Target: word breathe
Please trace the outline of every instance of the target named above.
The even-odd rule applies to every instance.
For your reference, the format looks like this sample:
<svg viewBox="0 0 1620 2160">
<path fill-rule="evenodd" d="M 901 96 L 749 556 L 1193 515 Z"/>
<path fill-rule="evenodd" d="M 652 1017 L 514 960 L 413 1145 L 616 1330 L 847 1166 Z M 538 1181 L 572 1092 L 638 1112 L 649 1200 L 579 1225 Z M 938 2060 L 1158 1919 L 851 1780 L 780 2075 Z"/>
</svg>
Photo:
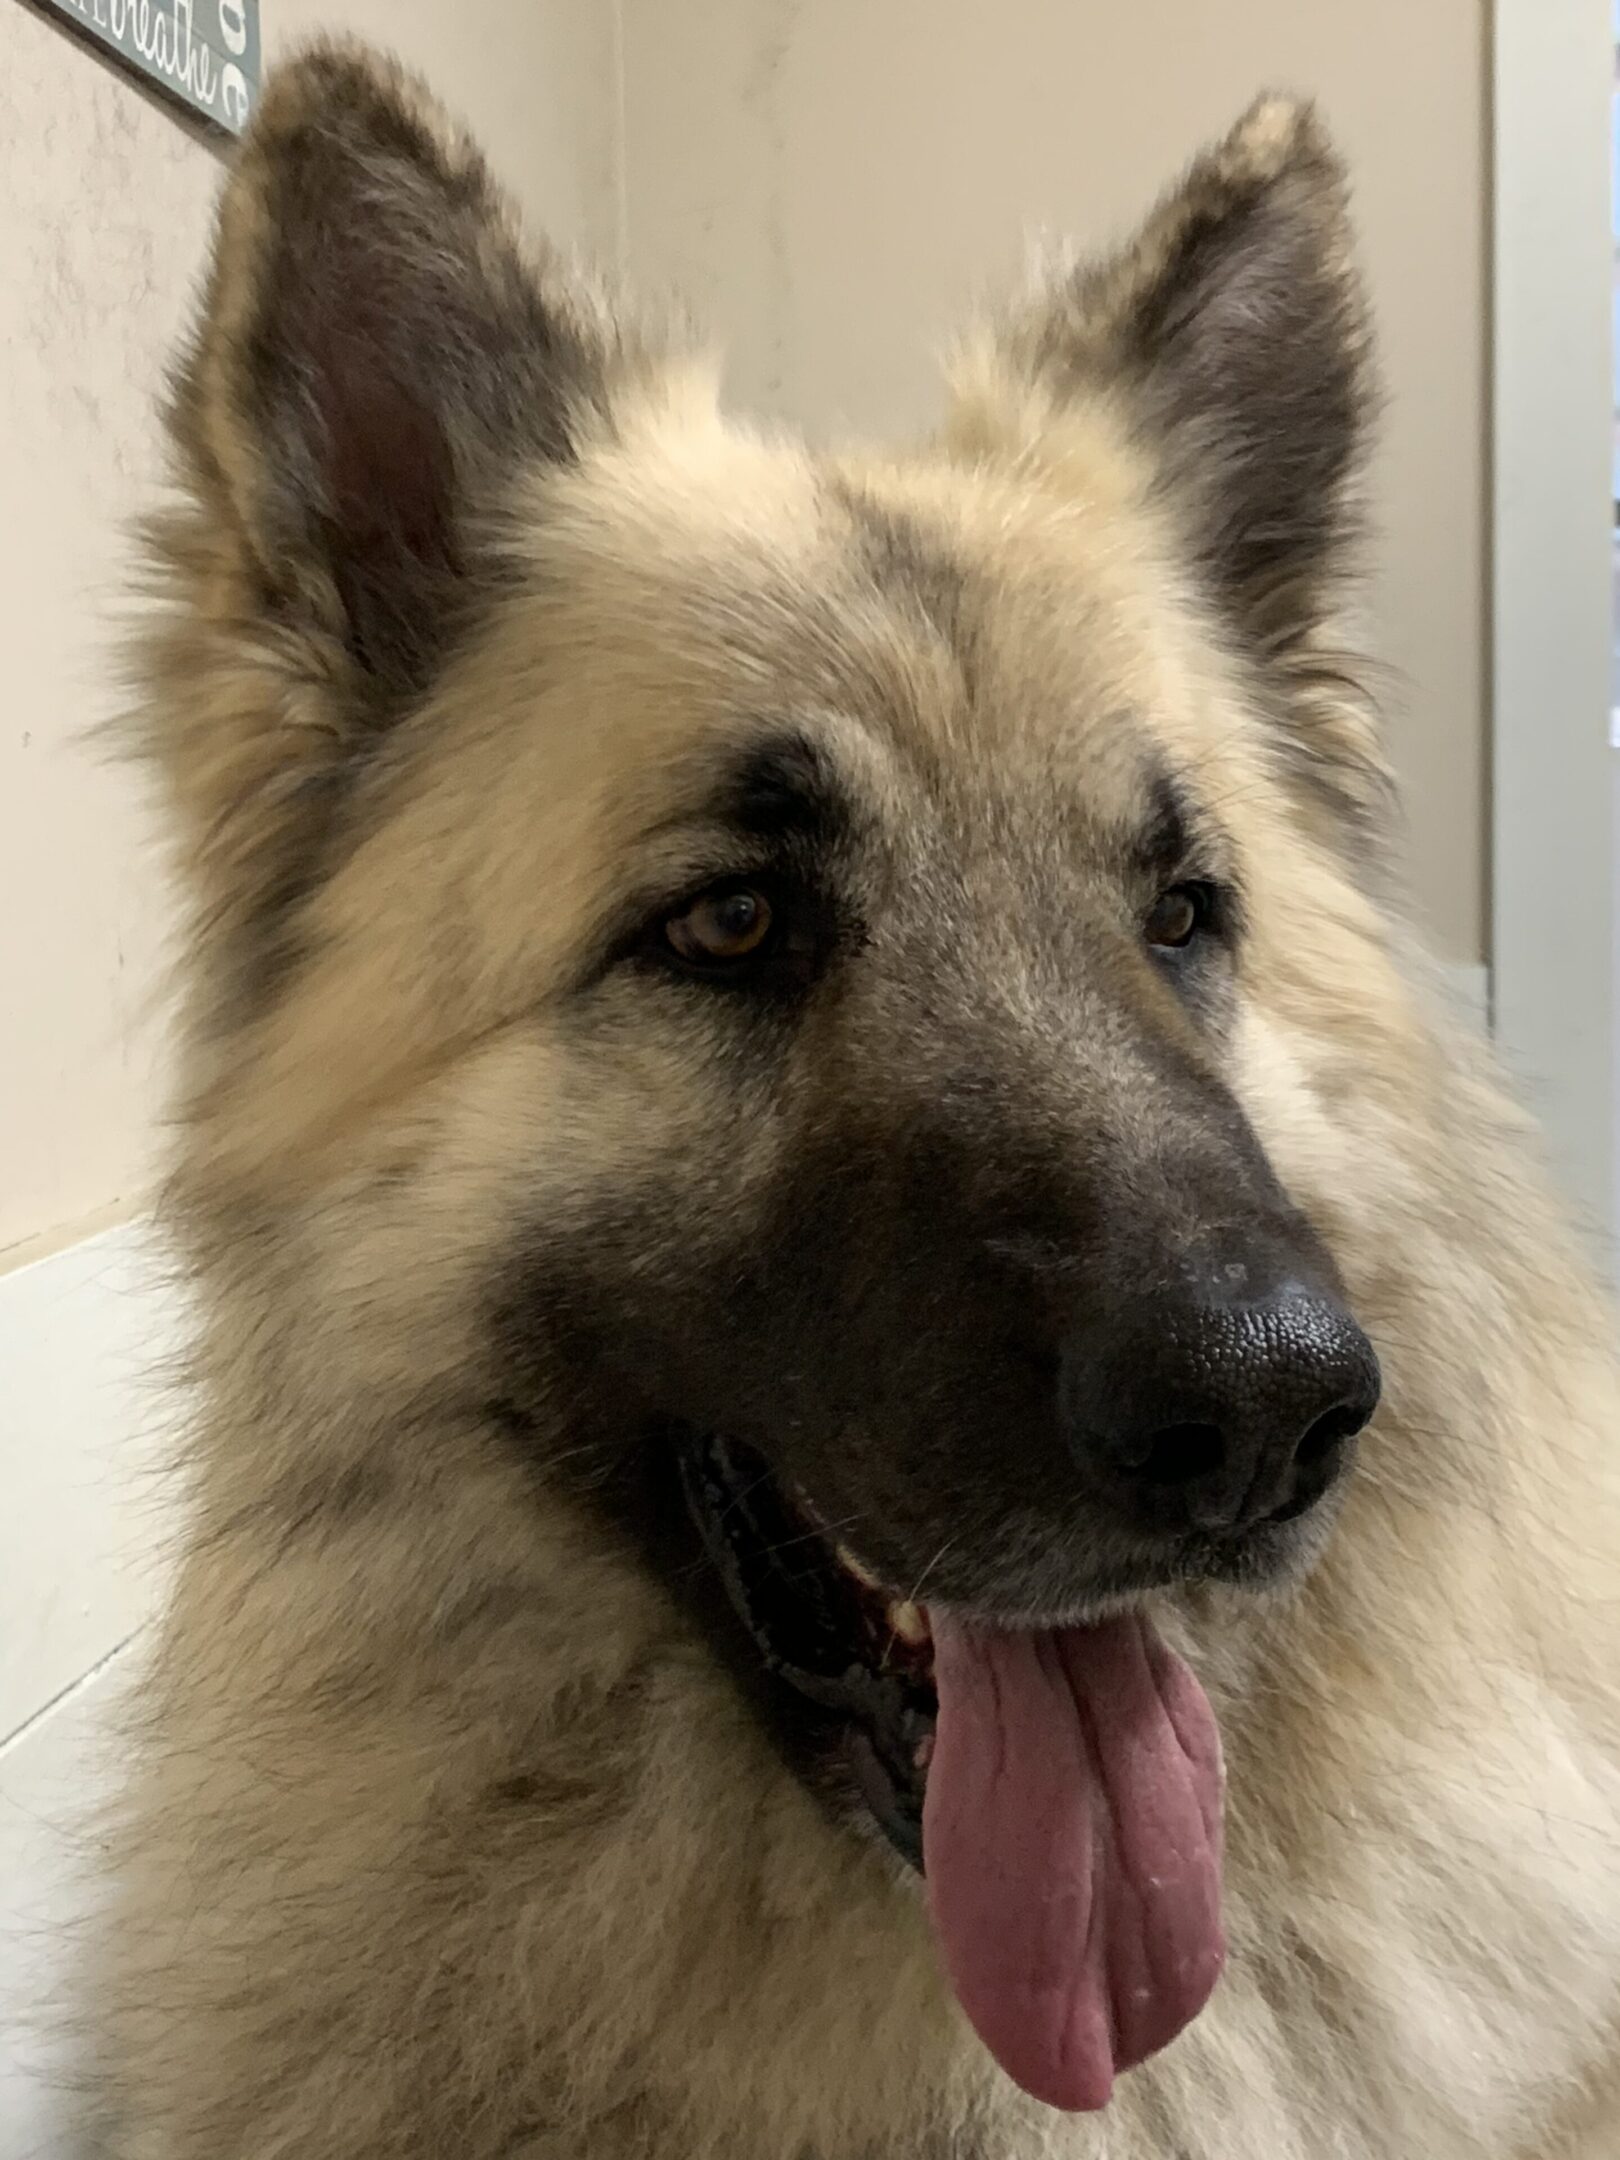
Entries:
<svg viewBox="0 0 1620 2160">
<path fill-rule="evenodd" d="M 56 10 L 202 113 L 235 133 L 246 124 L 257 88 L 257 0 L 49 0 Z"/>
</svg>

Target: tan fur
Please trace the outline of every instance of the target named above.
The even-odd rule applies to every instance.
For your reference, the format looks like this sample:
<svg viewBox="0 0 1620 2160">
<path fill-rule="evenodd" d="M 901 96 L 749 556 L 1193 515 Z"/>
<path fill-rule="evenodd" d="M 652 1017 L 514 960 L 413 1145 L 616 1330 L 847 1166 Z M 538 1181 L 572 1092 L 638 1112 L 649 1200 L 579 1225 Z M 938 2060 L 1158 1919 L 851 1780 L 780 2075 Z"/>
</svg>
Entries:
<svg viewBox="0 0 1620 2160">
<path fill-rule="evenodd" d="M 138 2160 L 1236 2160 L 1604 2160 L 1620 2148 L 1620 1701 L 1614 1684 L 1618 1410 L 1608 1317 L 1545 1191 L 1524 1121 L 1439 1007 L 1399 925 L 1355 882 L 1263 747 L 1254 675 L 1193 595 L 1153 456 L 1113 388 L 1052 387 L 1022 333 L 972 348 L 946 440 L 923 454 L 828 467 L 720 421 L 700 370 L 633 368 L 596 447 L 567 469 L 524 474 L 503 531 L 512 597 L 448 665 L 393 757 L 374 813 L 307 903 L 305 960 L 274 999 L 236 1015 L 220 935 L 287 809 L 287 761 L 337 733 L 346 663 L 328 635 L 262 625 L 242 536 L 256 453 L 224 403 L 181 426 L 187 499 L 157 531 L 166 613 L 146 652 L 145 725 L 200 910 L 173 1215 L 201 1300 L 183 1562 L 147 1691 L 113 1866 L 117 1903 L 92 2001 L 108 2152 Z M 1108 794 L 1114 716 L 1129 710 L 1188 769 L 1236 833 L 1253 925 L 1229 1074 L 1281 1177 L 1328 1240 L 1385 1367 L 1386 1395 L 1330 1550 L 1302 1590 L 1268 1602 L 1194 1592 L 1167 1616 L 1219 1711 L 1229 1764 L 1229 1972 L 1207 2013 L 1093 2120 L 1051 2115 L 1000 2078 L 944 1994 L 918 1893 L 783 1770 L 689 1622 L 586 1512 L 490 1443 L 477 1409 L 493 1381 L 480 1319 L 489 1258 L 520 1218 L 576 1228 L 601 1180 L 697 1147 L 712 1109 L 702 1074 L 651 1028 L 608 1064 L 572 1046 L 561 986 L 635 850 L 737 724 L 739 678 L 757 704 L 792 689 L 822 713 L 873 799 L 915 819 L 906 776 L 924 753 L 991 795 L 1043 790 L 1058 760 Z M 870 595 L 817 479 L 829 470 L 995 582 L 973 720 L 937 634 Z M 263 187 L 254 162 L 313 78 L 284 75 L 230 191 L 200 382 L 232 341 Z M 1292 653 L 1301 696 L 1373 802 L 1380 787 L 1365 708 Z M 1222 153 L 1230 168 L 1276 170 L 1305 125 L 1274 101 Z M 770 1126 L 738 1138 L 740 1180 L 789 1142 Z M 1008 949 L 1007 1008 L 1038 995 Z"/>
</svg>

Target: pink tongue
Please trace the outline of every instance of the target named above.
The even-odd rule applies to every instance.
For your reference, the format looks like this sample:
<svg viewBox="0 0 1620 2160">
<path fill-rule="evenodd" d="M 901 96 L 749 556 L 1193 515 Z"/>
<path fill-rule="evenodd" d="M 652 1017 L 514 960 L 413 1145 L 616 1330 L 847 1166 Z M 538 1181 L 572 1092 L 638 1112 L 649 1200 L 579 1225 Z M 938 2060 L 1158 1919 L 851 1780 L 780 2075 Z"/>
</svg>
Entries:
<svg viewBox="0 0 1620 2160">
<path fill-rule="evenodd" d="M 1214 1715 L 1196 1678 L 1140 1616 L 1062 1630 L 981 1632 L 933 1612 L 939 1714 L 924 1803 L 924 1853 L 929 1901 L 945 1967 L 968 2018 L 1006 2073 L 1041 2101 L 1062 2109 L 1099 2109 L 1109 2100 L 1115 2075 L 1167 2044 L 1204 2007 L 1221 1970 L 1225 1948 L 1220 1915 L 1222 1769 Z"/>
</svg>

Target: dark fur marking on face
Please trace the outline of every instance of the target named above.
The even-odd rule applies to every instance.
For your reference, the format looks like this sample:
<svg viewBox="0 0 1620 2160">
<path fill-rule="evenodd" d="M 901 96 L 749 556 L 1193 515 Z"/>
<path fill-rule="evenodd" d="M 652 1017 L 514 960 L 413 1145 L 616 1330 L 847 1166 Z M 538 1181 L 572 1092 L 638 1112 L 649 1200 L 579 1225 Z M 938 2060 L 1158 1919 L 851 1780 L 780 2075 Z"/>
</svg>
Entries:
<svg viewBox="0 0 1620 2160">
<path fill-rule="evenodd" d="M 712 801 L 716 819 L 740 834 L 768 843 L 792 842 L 824 850 L 845 839 L 852 823 L 850 805 L 823 750 L 807 735 L 794 731 L 766 738 L 743 752 L 734 770 L 719 782 Z"/>
<path fill-rule="evenodd" d="M 1292 1219 L 1246 1120 L 1212 1071 L 1199 1033 L 1175 1015 L 1146 954 L 1128 969 L 1076 989 L 1111 1008 L 1088 1056 L 1084 1023 L 1062 1039 L 1008 1027 L 999 1011 L 940 1010 L 920 1038 L 875 1024 L 844 1045 L 805 1122 L 764 1185 L 730 1195 L 723 1182 L 680 1203 L 657 1184 L 591 1195 L 589 1238 L 561 1248 L 553 1229 L 522 1242 L 492 1284 L 491 1339 L 503 1400 L 519 1407 L 562 1399 L 595 1405 L 593 1429 L 567 1435 L 575 1475 L 608 1506 L 649 1431 L 681 1424 L 760 1448 L 833 1514 L 853 1508 L 894 1580 L 916 1575 L 957 1538 L 935 1581 L 942 1595 L 1018 1597 L 1020 1523 L 1042 1525 L 1054 1566 L 1102 1567 L 1109 1553 L 1087 1550 L 1088 1506 L 1055 1434 L 1057 1342 L 1093 1277 L 1121 1288 L 1154 1282 L 1175 1259 L 1238 1226 Z M 502 1429 L 530 1453 L 534 1434 L 504 1411 Z M 654 1519 L 679 1515 L 666 1472 Z M 756 1083 L 741 1081 L 736 1100 L 744 1112 Z"/>
<path fill-rule="evenodd" d="M 965 670 L 971 657 L 965 603 L 968 586 L 967 573 L 915 520 L 889 504 L 878 501 L 847 480 L 832 477 L 825 484 L 828 495 L 850 520 L 863 564 L 877 589 L 888 599 L 908 606 L 950 646 Z"/>
<path fill-rule="evenodd" d="M 1184 792 L 1168 773 L 1158 772 L 1151 783 L 1149 812 L 1146 822 L 1136 836 L 1132 852 L 1138 868 L 1145 878 L 1164 881 L 1186 868 L 1193 845 L 1193 814 Z"/>
</svg>

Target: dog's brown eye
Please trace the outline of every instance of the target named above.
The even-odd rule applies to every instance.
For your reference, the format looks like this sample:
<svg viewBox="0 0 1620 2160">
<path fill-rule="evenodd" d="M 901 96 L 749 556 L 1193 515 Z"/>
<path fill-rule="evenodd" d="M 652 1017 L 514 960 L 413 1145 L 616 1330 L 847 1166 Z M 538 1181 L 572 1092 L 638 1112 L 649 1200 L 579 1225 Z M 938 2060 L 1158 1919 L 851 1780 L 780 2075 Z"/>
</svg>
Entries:
<svg viewBox="0 0 1620 2160">
<path fill-rule="evenodd" d="M 1186 882 L 1168 888 L 1154 903 L 1145 920 L 1144 933 L 1150 945 L 1161 948 L 1178 949 L 1188 945 L 1209 920 L 1212 904 L 1211 888 L 1204 883 Z"/>
<path fill-rule="evenodd" d="M 760 954 L 770 939 L 774 913 L 764 894 L 754 888 L 730 887 L 703 894 L 680 913 L 668 919 L 665 925 L 665 939 L 678 958 L 696 967 L 714 967 L 745 961 Z"/>
</svg>

